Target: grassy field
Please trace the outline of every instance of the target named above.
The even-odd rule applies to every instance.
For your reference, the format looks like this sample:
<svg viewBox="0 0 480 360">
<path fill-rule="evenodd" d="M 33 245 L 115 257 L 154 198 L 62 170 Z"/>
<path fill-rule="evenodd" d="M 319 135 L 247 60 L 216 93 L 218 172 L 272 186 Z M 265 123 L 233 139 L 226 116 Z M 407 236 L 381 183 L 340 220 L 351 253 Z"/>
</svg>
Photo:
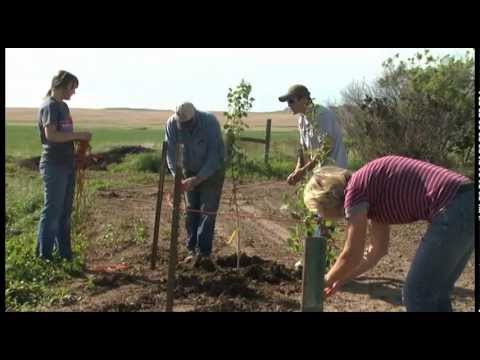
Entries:
<svg viewBox="0 0 480 360">
<path fill-rule="evenodd" d="M 149 128 L 143 129 L 109 128 L 96 128 L 92 130 L 93 136 L 91 145 L 94 152 L 103 151 L 114 146 L 127 145 L 136 145 L 159 149 L 164 139 L 164 129 Z M 38 129 L 33 125 L 6 125 L 6 155 L 14 157 L 26 157 L 39 156 L 41 151 Z M 272 153 L 279 151 L 283 153 L 288 153 L 295 154 L 295 145 L 298 140 L 298 134 L 296 130 L 291 132 L 279 131 L 272 131 Z M 252 151 L 254 156 L 263 151 L 263 145 L 250 143 L 245 143 L 247 149 Z M 265 135 L 265 131 L 257 130 L 249 130 L 245 132 L 245 136 L 253 137 L 262 139 Z"/>
</svg>

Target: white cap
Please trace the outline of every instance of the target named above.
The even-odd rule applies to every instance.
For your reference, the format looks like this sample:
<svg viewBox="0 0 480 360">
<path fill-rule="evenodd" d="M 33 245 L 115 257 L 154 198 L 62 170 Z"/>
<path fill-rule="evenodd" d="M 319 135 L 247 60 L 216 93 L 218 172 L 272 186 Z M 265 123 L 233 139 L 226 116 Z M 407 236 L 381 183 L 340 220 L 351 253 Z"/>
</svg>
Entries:
<svg viewBox="0 0 480 360">
<path fill-rule="evenodd" d="M 194 116 L 196 110 L 192 103 L 188 102 L 184 102 L 177 107 L 176 110 L 175 115 L 176 113 L 176 118 L 179 123 L 184 122 L 191 120 Z"/>
</svg>

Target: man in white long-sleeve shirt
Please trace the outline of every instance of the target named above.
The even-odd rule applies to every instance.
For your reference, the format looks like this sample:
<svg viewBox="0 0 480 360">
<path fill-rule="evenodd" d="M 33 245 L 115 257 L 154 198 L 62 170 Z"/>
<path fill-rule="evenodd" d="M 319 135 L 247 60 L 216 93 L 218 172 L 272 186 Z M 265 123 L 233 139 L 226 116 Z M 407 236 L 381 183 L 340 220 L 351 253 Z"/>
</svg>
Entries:
<svg viewBox="0 0 480 360">
<path fill-rule="evenodd" d="M 305 165 L 302 158 L 299 155 L 295 170 L 288 176 L 287 181 L 289 185 L 295 185 L 304 178 L 307 172 L 319 165 L 314 155 L 314 150 L 319 149 L 327 134 L 331 141 L 331 149 L 329 157 L 337 167 L 347 168 L 347 158 L 341 130 L 334 112 L 324 107 L 314 104 L 309 91 L 304 85 L 297 84 L 290 87 L 285 95 L 279 97 L 279 101 L 283 102 L 287 102 L 289 107 L 294 114 L 298 114 L 298 126 L 300 137 L 300 144 L 303 152 L 310 152 L 310 158 L 305 160 Z M 296 270 L 300 270 L 303 266 L 303 261 L 299 260 L 295 265 Z"/>
<path fill-rule="evenodd" d="M 343 143 L 341 128 L 338 123 L 334 112 L 324 107 L 318 105 L 314 105 L 308 89 L 303 85 L 296 84 L 290 87 L 285 95 L 279 97 L 279 101 L 286 102 L 294 114 L 298 114 L 298 127 L 300 135 L 300 143 L 304 151 L 310 151 L 320 148 L 322 140 L 322 135 L 328 135 L 332 141 L 332 146 L 329 158 L 331 158 L 337 167 L 347 168 L 347 159 L 345 147 Z M 294 185 L 304 178 L 307 172 L 318 165 L 313 156 L 303 165 L 299 157 L 295 170 L 288 176 L 287 181 L 290 185 Z"/>
</svg>

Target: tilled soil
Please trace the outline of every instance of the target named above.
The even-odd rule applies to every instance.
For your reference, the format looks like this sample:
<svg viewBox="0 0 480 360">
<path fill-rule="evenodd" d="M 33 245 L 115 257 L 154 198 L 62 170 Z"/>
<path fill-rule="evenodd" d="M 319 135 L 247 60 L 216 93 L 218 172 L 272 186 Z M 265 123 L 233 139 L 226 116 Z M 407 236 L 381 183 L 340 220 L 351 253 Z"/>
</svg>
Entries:
<svg viewBox="0 0 480 360">
<path fill-rule="evenodd" d="M 235 241 L 230 242 L 231 235 L 236 227 L 230 206 L 231 184 L 226 182 L 217 221 L 213 260 L 186 263 L 185 233 L 183 217 L 180 226 L 173 312 L 288 312 L 299 311 L 302 291 L 301 274 L 293 265 L 302 257 L 287 246 L 288 227 L 294 223 L 280 210 L 283 194 L 293 194 L 293 188 L 280 181 L 244 185 L 239 191 L 242 217 L 240 228 L 242 251 L 239 270 L 236 266 Z M 159 249 L 155 270 L 150 269 L 151 254 L 156 198 L 156 185 L 98 192 L 88 227 L 89 253 L 85 275 L 67 284 L 73 294 L 66 303 L 53 305 L 44 311 L 165 311 L 166 305 L 172 207 L 170 203 L 172 187 L 170 180 L 165 187 L 160 228 Z M 341 291 L 326 300 L 323 311 L 404 311 L 401 298 L 401 292 L 410 262 L 428 224 L 422 222 L 408 225 L 392 226 L 390 252 L 377 266 L 362 277 L 345 285 Z M 456 311 L 474 311 L 474 268 L 473 256 L 454 289 L 453 304 Z M 135 239 L 134 218 L 143 220 L 147 234 L 143 240 Z M 338 229 L 342 231 L 345 224 L 339 224 Z"/>
</svg>

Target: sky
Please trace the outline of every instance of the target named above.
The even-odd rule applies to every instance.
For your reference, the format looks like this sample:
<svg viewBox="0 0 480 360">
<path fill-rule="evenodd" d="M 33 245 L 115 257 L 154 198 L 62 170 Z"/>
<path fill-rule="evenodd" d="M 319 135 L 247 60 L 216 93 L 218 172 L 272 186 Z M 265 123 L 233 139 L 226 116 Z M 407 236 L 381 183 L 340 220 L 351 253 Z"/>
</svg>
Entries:
<svg viewBox="0 0 480 360">
<path fill-rule="evenodd" d="M 306 49 L 268 48 L 241 49 L 217 48 L 172 49 L 140 48 L 59 48 L 6 48 L 5 53 L 5 107 L 39 107 L 49 87 L 53 76 L 60 70 L 67 70 L 79 78 L 79 87 L 68 103 L 71 108 L 91 108 L 96 109 L 114 107 L 145 108 L 171 110 L 184 101 L 191 101 L 199 110 L 212 111 L 225 111 L 227 107 L 227 94 L 230 87 L 236 87 L 243 78 L 252 85 L 252 95 L 255 99 L 251 111 L 265 112 L 283 110 L 286 106 L 278 101 L 278 97 L 286 92 L 290 85 L 300 83 L 308 87 L 313 97 L 320 103 L 341 104 L 341 93 L 353 80 L 370 82 L 381 75 L 383 61 L 399 52 L 401 59 L 406 59 L 424 48 L 310 48 Z M 468 49 L 452 48 L 430 49 L 434 55 L 463 55 Z"/>
</svg>

